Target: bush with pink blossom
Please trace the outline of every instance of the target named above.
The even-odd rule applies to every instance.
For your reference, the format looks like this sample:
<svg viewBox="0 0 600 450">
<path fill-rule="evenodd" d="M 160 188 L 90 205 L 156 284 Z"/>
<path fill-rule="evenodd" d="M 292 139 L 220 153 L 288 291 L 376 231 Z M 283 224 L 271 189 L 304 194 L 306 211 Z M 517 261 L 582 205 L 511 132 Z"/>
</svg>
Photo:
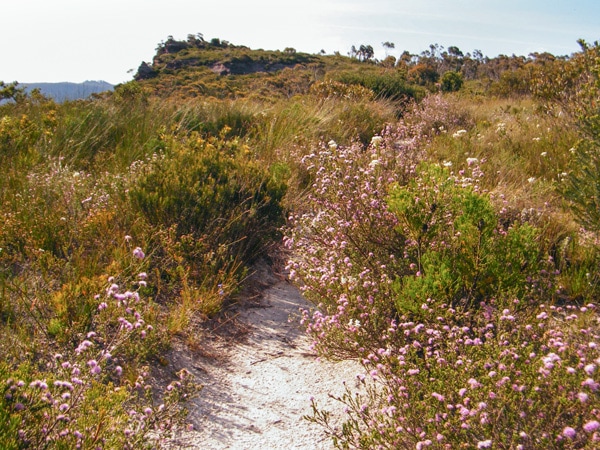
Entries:
<svg viewBox="0 0 600 450">
<path fill-rule="evenodd" d="M 65 344 L 60 347 L 61 353 L 52 353 L 52 345 L 40 345 L 38 356 L 20 362 L 0 361 L 0 441 L 4 449 L 35 448 L 59 449 L 66 448 L 115 448 L 136 449 L 150 442 L 160 441 L 175 427 L 183 424 L 185 413 L 182 404 L 196 394 L 200 388 L 185 370 L 158 395 L 155 391 L 157 386 L 149 381 L 148 368 L 142 367 L 144 356 L 159 342 L 154 327 L 145 320 L 152 306 L 139 292 L 146 284 L 146 273 L 141 272 L 133 281 L 133 289 L 126 289 L 112 277 L 107 278 L 104 293 L 95 295 L 89 302 L 97 305 L 90 318 L 89 330 L 70 346 Z M 141 248 L 137 246 L 132 253 L 132 258 L 141 259 L 145 257 Z"/>
<path fill-rule="evenodd" d="M 292 253 L 288 265 L 290 276 L 317 308 L 304 312 L 303 322 L 320 355 L 358 358 L 365 370 L 357 376 L 358 392 L 348 384 L 347 393 L 337 399 L 345 405 L 347 419 L 340 429 L 330 424 L 328 413 L 313 402 L 313 414 L 306 418 L 326 427 L 338 448 L 597 448 L 599 438 L 600 394 L 596 368 L 599 364 L 597 307 L 593 302 L 581 307 L 567 302 L 558 285 L 556 265 L 547 252 L 539 229 L 525 217 L 512 219 L 496 207 L 491 195 L 479 187 L 485 165 L 475 158 L 456 174 L 443 165 L 425 161 L 421 150 L 426 143 L 431 129 L 417 122 L 403 123 L 375 138 L 367 148 L 358 145 L 343 147 L 330 142 L 302 159 L 313 179 L 305 210 L 292 216 L 285 240 Z"/>
</svg>

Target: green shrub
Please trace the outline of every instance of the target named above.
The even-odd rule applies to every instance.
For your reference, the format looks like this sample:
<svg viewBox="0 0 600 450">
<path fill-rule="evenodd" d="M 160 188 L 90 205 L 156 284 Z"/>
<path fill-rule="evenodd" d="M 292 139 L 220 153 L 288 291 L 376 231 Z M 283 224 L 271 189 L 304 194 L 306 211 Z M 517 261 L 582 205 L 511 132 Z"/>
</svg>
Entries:
<svg viewBox="0 0 600 450">
<path fill-rule="evenodd" d="M 596 232 L 600 231 L 600 109 L 597 99 L 600 92 L 600 44 L 596 43 L 591 46 L 582 41 L 583 52 L 578 58 L 574 58 L 572 64 L 572 71 L 578 74 L 576 88 L 567 97 L 562 99 L 565 110 L 575 118 L 580 138 L 579 144 L 571 149 L 572 158 L 569 172 L 563 192 L 571 204 L 573 210 L 581 224 L 590 230 Z"/>
<path fill-rule="evenodd" d="M 321 99 L 334 98 L 344 98 L 352 100 L 372 100 L 374 97 L 374 92 L 370 89 L 360 84 L 348 84 L 343 82 L 332 80 L 327 80 L 323 81 L 318 81 L 312 84 L 309 92 Z"/>
<path fill-rule="evenodd" d="M 444 73 L 441 79 L 441 88 L 443 92 L 455 92 L 460 90 L 462 86 L 464 81 L 462 75 L 458 72 L 453 71 L 449 71 Z"/>
<path fill-rule="evenodd" d="M 409 84 L 406 80 L 405 76 L 400 72 L 383 72 L 379 73 L 368 71 L 362 72 L 344 72 L 340 73 L 335 76 L 335 81 L 350 85 L 360 85 L 373 91 L 376 97 L 397 101 L 405 102 L 411 99 L 419 99 L 424 96 L 422 90 Z"/>
<path fill-rule="evenodd" d="M 543 266 L 543 254 L 538 243 L 539 233 L 529 224 L 512 223 L 505 228 L 499 224 L 499 217 L 488 198 L 479 192 L 475 183 L 480 173 L 478 167 L 474 167 L 472 177 L 455 177 L 445 168 L 435 165 L 422 164 L 417 171 L 417 176 L 406 185 L 393 187 L 389 199 L 389 208 L 398 218 L 397 232 L 406 237 L 405 259 L 409 262 L 412 273 L 403 275 L 396 281 L 397 305 L 400 314 L 410 311 L 416 314 L 425 299 L 465 306 L 477 306 L 485 298 L 524 298 L 535 293 L 534 288 Z"/>
<path fill-rule="evenodd" d="M 174 145 L 171 151 L 148 161 L 140 170 L 140 175 L 130 192 L 131 202 L 153 227 L 160 230 L 172 229 L 186 263 L 200 271 L 196 276 L 209 276 L 207 271 L 216 276 L 219 270 L 241 264 L 243 268 L 266 250 L 277 235 L 284 218 L 281 202 L 286 189 L 285 180 L 273 178 L 265 168 L 250 160 L 236 140 L 228 141 L 213 137 L 206 140 L 193 132 L 183 143 Z M 197 253 L 203 254 L 203 259 L 197 260 Z"/>
</svg>

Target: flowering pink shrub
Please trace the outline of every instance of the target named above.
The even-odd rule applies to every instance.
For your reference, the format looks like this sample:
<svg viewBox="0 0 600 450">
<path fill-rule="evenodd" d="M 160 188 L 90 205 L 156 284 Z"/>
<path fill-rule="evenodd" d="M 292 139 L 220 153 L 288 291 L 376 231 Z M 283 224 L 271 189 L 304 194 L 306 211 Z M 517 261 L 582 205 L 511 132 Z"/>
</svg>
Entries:
<svg viewBox="0 0 600 450">
<path fill-rule="evenodd" d="M 403 118 L 403 122 L 419 129 L 420 134 L 431 135 L 442 133 L 455 128 L 468 127 L 472 124 L 465 111 L 457 108 L 455 103 L 449 102 L 445 96 L 440 94 L 426 96 L 421 102 L 409 109 Z"/>
<path fill-rule="evenodd" d="M 139 355 L 145 353 L 150 341 L 156 340 L 154 327 L 144 320 L 150 304 L 140 296 L 139 288 L 145 286 L 146 273 L 140 273 L 135 281 L 136 290 L 123 290 L 111 276 L 104 294 L 95 296 L 96 310 L 93 314 L 91 330 L 68 351 L 49 355 L 40 355 L 35 363 L 22 363 L 13 368 L 8 360 L 0 363 L 0 420 L 0 440 L 5 448 L 123 448 L 136 449 L 148 441 L 151 432 L 155 440 L 181 422 L 184 416 L 180 403 L 195 394 L 198 389 L 189 375 L 182 372 L 179 379 L 171 383 L 161 397 L 160 404 L 155 404 L 150 384 L 146 382 L 147 369 L 137 369 L 130 363 L 138 361 Z M 139 246 L 132 251 L 132 258 L 143 258 L 143 250 Z"/>
<path fill-rule="evenodd" d="M 426 309 L 420 322 L 402 319 L 390 327 L 388 345 L 368 355 L 362 362 L 366 373 L 357 375 L 365 390 L 358 396 L 349 389 L 339 400 L 346 405 L 349 419 L 342 431 L 330 429 L 340 448 L 423 448 L 489 448 L 515 448 L 526 449 L 549 448 L 597 448 L 600 444 L 599 422 L 600 408 L 598 308 L 592 304 L 579 308 L 572 306 L 558 307 L 541 305 L 537 308 L 523 309 L 517 301 L 512 308 L 498 309 L 491 303 L 483 305 L 485 314 L 474 314 L 451 309 L 432 308 Z M 326 416 L 313 404 L 315 413 L 310 419 L 327 426 Z"/>
<path fill-rule="evenodd" d="M 478 299 L 505 289 L 506 285 L 520 298 L 534 289 L 538 274 L 540 252 L 535 242 L 535 229 L 525 226 L 502 229 L 488 199 L 479 194 L 478 179 L 484 175 L 478 165 L 472 165 L 467 173 L 453 174 L 445 168 L 419 163 L 425 157 L 421 149 L 427 141 L 432 121 L 440 127 L 452 122 L 442 100 L 437 98 L 427 103 L 432 111 L 428 116 L 422 106 L 407 114 L 411 124 L 402 121 L 396 129 L 387 128 L 381 136 L 376 136 L 366 149 L 357 144 L 345 148 L 332 142 L 317 151 L 303 157 L 302 162 L 315 179 L 307 196 L 307 209 L 291 216 L 285 244 L 295 252 L 288 266 L 291 278 L 298 280 L 302 290 L 318 307 L 311 317 L 307 311 L 304 319 L 309 331 L 315 338 L 315 346 L 330 352 L 354 352 L 358 349 L 378 348 L 391 319 L 407 311 L 417 314 L 424 300 L 433 297 L 440 301 L 477 305 Z M 519 266 L 528 259 L 529 268 L 523 272 Z"/>
<path fill-rule="evenodd" d="M 292 215 L 285 242 L 294 252 L 294 258 L 289 261 L 290 278 L 298 281 L 306 297 L 320 307 L 311 317 L 307 311 L 305 319 L 310 332 L 316 337 L 315 346 L 342 354 L 361 346 L 362 336 L 377 336 L 381 327 L 380 320 L 393 314 L 394 305 L 391 296 L 392 280 L 389 268 L 403 264 L 394 257 L 403 245 L 403 237 L 396 233 L 397 218 L 389 211 L 386 202 L 388 186 L 392 183 L 406 183 L 413 173 L 421 154 L 418 150 L 418 143 L 425 137 L 412 134 L 412 129 L 408 127 L 385 130 L 382 136 L 375 136 L 367 149 L 358 144 L 343 148 L 333 141 L 301 159 L 315 180 L 307 197 L 305 210 Z M 374 302 L 374 295 L 391 300 Z"/>
<path fill-rule="evenodd" d="M 553 259 L 544 253 L 537 228 L 525 220 L 506 220 L 479 186 L 484 175 L 477 160 L 472 158 L 459 173 L 425 161 L 421 150 L 429 134 L 439 132 L 446 120 L 441 108 L 430 112 L 425 108 L 410 114 L 397 130 L 388 129 L 366 148 L 359 146 L 341 147 L 332 142 L 302 159 L 313 178 L 306 209 L 291 217 L 285 243 L 292 252 L 288 268 L 291 276 L 317 309 L 304 312 L 303 320 L 316 348 L 322 355 L 359 358 L 365 370 L 356 379 L 364 388 L 360 395 L 350 389 L 339 400 L 344 403 L 349 417 L 341 430 L 330 427 L 327 413 L 314 404 L 310 419 L 328 428 L 338 448 L 596 448 L 599 386 L 594 375 L 599 362 L 596 307 L 552 306 L 557 291 Z"/>
</svg>

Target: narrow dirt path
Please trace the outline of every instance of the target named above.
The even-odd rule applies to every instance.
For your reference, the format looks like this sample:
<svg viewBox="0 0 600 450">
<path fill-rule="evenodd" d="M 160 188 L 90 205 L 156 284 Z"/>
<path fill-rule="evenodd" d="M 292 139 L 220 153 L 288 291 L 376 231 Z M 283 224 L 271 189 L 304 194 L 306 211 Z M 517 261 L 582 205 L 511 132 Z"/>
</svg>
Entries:
<svg viewBox="0 0 600 450">
<path fill-rule="evenodd" d="M 354 361 L 333 362 L 319 360 L 310 349 L 309 340 L 298 328 L 299 309 L 309 306 L 296 288 L 284 281 L 278 281 L 266 290 L 258 302 L 250 307 L 240 305 L 236 320 L 250 329 L 245 339 L 220 349 L 227 355 L 218 359 L 197 358 L 181 353 L 177 355 L 177 366 L 188 368 L 205 387 L 190 409 L 189 419 L 195 430 L 183 433 L 172 440 L 169 448 L 194 449 L 285 449 L 316 450 L 333 448 L 330 440 L 320 428 L 301 417 L 311 412 L 310 398 L 314 397 L 320 405 L 331 411 L 333 418 L 342 416 L 342 405 L 328 397 L 329 393 L 339 395 L 344 392 L 344 382 L 351 383 L 350 387 L 355 388 L 356 374 L 360 372 L 360 366 Z"/>
</svg>

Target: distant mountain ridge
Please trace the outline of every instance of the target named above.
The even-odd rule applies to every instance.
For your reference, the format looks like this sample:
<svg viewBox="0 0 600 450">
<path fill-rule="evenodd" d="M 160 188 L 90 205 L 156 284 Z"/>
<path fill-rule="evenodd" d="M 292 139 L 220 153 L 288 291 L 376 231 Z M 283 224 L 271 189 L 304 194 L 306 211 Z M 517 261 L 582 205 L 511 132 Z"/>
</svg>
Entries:
<svg viewBox="0 0 600 450">
<path fill-rule="evenodd" d="M 42 94 L 53 99 L 58 102 L 70 100 L 84 99 L 93 94 L 114 90 L 114 86 L 108 82 L 102 81 L 86 81 L 82 83 L 65 82 L 49 83 L 45 82 L 37 83 L 23 83 L 22 85 L 28 93 L 34 89 L 39 89 Z"/>
</svg>

